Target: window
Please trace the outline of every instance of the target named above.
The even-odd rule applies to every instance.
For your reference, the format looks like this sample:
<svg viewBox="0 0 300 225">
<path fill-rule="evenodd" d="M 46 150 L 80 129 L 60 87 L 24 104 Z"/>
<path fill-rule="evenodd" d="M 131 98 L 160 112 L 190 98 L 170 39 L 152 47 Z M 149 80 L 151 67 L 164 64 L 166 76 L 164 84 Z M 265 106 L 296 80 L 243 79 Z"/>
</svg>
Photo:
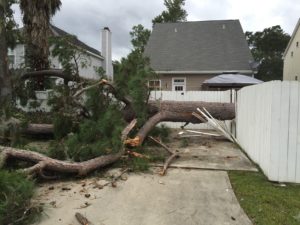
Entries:
<svg viewBox="0 0 300 225">
<path fill-rule="evenodd" d="M 297 81 L 298 80 L 298 76 L 295 76 L 295 80 Z"/>
<path fill-rule="evenodd" d="M 299 42 L 296 42 L 296 47 L 299 47 Z"/>
<path fill-rule="evenodd" d="M 183 91 L 183 86 L 175 86 L 175 91 Z"/>
<path fill-rule="evenodd" d="M 175 91 L 185 91 L 186 89 L 186 78 L 172 78 L 172 90 Z"/>
<path fill-rule="evenodd" d="M 293 50 L 291 53 L 291 57 L 293 57 Z"/>
<path fill-rule="evenodd" d="M 8 58 L 9 68 L 13 68 L 14 67 L 16 62 L 14 61 L 16 61 L 15 50 L 9 49 L 8 49 Z"/>
<path fill-rule="evenodd" d="M 150 90 L 160 90 L 161 88 L 161 80 L 151 80 L 149 81 L 148 82 L 148 86 Z"/>
</svg>

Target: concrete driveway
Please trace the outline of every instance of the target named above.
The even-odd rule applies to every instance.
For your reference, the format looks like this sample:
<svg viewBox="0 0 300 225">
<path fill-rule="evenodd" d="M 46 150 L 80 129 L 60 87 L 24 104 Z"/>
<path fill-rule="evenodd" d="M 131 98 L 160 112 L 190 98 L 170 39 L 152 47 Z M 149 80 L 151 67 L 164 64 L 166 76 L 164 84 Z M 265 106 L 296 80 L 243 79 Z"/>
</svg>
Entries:
<svg viewBox="0 0 300 225">
<path fill-rule="evenodd" d="M 74 217 L 75 213 L 79 212 L 85 216 L 95 225 L 196 225 L 227 225 L 231 224 L 244 225 L 248 225 L 252 224 L 239 205 L 231 187 L 227 173 L 223 171 L 189 170 L 184 169 L 169 169 L 167 175 L 162 177 L 155 173 L 143 174 L 128 174 L 123 180 L 118 182 L 116 187 L 108 186 L 102 189 L 95 189 L 95 182 L 100 183 L 105 182 L 99 178 L 88 179 L 76 182 L 69 182 L 48 184 L 39 188 L 36 198 L 36 200 L 45 203 L 45 212 L 41 221 L 36 224 L 47 225 L 59 224 L 66 225 L 74 225 L 79 224 Z M 67 187 L 67 190 L 62 190 L 63 187 Z M 113 171 L 113 173 L 119 173 L 119 171 Z"/>
</svg>

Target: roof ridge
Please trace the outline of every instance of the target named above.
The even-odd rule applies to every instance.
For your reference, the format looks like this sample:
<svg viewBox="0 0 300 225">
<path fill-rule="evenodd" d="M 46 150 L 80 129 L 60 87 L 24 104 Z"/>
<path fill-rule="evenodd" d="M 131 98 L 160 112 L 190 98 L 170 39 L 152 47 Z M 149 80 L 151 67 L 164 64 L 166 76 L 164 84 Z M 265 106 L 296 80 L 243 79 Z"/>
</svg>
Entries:
<svg viewBox="0 0 300 225">
<path fill-rule="evenodd" d="M 199 21 L 201 20 L 193 21 L 185 21 L 171 22 L 155 23 L 155 25 L 158 24 L 174 24 L 179 23 L 177 24 L 192 23 L 211 22 L 224 22 L 235 21 L 239 21 L 239 19 L 225 19 L 223 20 L 203 20 Z"/>
</svg>

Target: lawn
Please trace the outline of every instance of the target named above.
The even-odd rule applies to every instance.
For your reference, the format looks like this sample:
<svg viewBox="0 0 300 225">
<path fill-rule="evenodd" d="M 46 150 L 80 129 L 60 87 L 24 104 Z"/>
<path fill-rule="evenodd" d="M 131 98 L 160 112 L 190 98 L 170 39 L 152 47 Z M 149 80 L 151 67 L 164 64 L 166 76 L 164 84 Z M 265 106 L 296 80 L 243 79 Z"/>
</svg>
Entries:
<svg viewBox="0 0 300 225">
<path fill-rule="evenodd" d="M 286 184 L 286 186 L 281 186 L 276 183 L 269 182 L 262 173 L 250 172 L 243 172 L 231 171 L 229 175 L 234 191 L 242 207 L 246 213 L 255 225 L 300 225 L 300 185 Z"/>
</svg>

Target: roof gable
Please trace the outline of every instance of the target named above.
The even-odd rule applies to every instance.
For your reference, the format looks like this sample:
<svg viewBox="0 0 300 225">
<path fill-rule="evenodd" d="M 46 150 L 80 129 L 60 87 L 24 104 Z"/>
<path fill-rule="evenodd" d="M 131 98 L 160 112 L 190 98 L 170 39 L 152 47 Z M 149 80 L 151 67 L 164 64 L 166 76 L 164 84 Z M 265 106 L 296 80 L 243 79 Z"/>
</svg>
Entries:
<svg viewBox="0 0 300 225">
<path fill-rule="evenodd" d="M 102 57 L 101 54 L 101 52 L 89 46 L 83 42 L 81 41 L 76 37 L 74 40 L 74 43 L 71 43 L 77 46 L 82 48 L 83 49 L 100 57 Z M 65 31 L 51 24 L 50 27 L 55 36 L 61 36 L 72 35 Z"/>
<path fill-rule="evenodd" d="M 283 58 L 285 57 L 294 39 L 296 35 L 298 30 L 299 30 L 300 26 L 300 17 L 295 27 L 292 35 L 286 49 L 285 50 L 284 55 L 283 53 Z"/>
<path fill-rule="evenodd" d="M 251 70 L 249 63 L 253 59 L 241 26 L 239 20 L 218 20 L 216 21 L 182 22 L 178 23 L 167 23 L 155 24 L 148 43 L 145 50 L 145 55 L 149 57 L 152 68 L 156 71 L 228 71 Z"/>
</svg>

